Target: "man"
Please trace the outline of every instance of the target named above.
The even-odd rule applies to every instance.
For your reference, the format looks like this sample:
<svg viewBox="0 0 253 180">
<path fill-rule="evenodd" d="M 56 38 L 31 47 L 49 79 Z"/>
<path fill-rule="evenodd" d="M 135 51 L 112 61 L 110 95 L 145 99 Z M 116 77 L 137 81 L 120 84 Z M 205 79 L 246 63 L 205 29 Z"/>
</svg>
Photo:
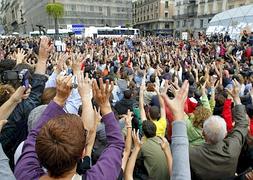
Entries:
<svg viewBox="0 0 253 180">
<path fill-rule="evenodd" d="M 119 115 L 127 114 L 129 108 L 132 112 L 134 106 L 137 102 L 135 98 L 134 98 L 131 90 L 126 90 L 123 92 L 124 96 L 123 99 L 119 101 L 115 104 L 115 109 Z"/>
<path fill-rule="evenodd" d="M 226 124 L 223 118 L 217 116 L 213 116 L 208 119 L 204 122 L 203 129 L 203 135 L 205 140 L 204 144 L 198 147 L 190 147 L 190 161 L 192 173 L 192 179 L 201 180 L 212 180 L 227 179 L 235 174 L 237 166 L 239 156 L 247 134 L 248 122 L 246 116 L 245 107 L 241 103 L 239 95 L 239 84 L 237 81 L 233 81 L 234 86 L 232 91 L 228 89 L 228 93 L 233 97 L 234 102 L 233 117 L 235 124 L 233 131 L 227 135 Z"/>
<path fill-rule="evenodd" d="M 147 120 L 143 122 L 143 132 L 145 136 L 147 139 L 145 143 L 142 146 L 141 150 L 139 154 L 139 158 L 137 159 L 144 161 L 144 165 L 148 175 L 148 179 L 157 180 L 168 180 L 169 178 L 169 174 L 165 155 L 160 146 L 161 140 L 160 138 L 156 136 L 156 125 L 152 122 L 154 121 Z"/>
</svg>

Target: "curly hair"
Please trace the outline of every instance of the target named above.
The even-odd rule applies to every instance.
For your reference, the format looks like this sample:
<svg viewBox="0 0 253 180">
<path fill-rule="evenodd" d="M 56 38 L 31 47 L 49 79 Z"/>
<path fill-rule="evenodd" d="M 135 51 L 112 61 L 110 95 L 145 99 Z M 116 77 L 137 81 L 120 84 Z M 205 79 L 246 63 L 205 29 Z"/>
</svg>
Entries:
<svg viewBox="0 0 253 180">
<path fill-rule="evenodd" d="M 204 128 L 203 127 L 203 125 L 204 121 L 210 117 L 211 117 L 212 114 L 211 114 L 210 110 L 202 106 L 198 106 L 193 113 L 194 115 L 193 121 L 192 122 L 194 127 L 196 127 L 200 129 Z"/>
</svg>

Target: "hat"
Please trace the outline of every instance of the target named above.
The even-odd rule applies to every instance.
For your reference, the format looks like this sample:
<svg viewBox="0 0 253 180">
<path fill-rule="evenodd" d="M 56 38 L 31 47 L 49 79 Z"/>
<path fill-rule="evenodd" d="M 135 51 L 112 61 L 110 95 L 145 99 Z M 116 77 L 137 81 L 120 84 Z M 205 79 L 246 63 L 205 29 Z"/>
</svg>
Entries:
<svg viewBox="0 0 253 180">
<path fill-rule="evenodd" d="M 41 116 L 42 114 L 45 110 L 47 106 L 48 105 L 42 105 L 37 107 L 31 111 L 28 117 L 28 123 L 27 121 L 28 127 L 28 132 L 29 132 L 36 126 L 37 122 Z"/>
</svg>

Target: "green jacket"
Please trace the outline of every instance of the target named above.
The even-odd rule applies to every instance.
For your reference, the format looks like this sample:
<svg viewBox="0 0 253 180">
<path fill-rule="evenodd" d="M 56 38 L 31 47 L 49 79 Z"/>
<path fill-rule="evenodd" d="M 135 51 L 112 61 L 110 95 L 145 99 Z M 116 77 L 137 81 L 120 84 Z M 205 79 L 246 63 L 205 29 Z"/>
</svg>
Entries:
<svg viewBox="0 0 253 180">
<path fill-rule="evenodd" d="M 200 129 L 196 127 L 193 126 L 192 121 L 194 117 L 193 114 L 192 116 L 188 116 L 186 119 L 187 133 L 190 145 L 191 146 L 196 146 L 200 145 L 204 143 L 204 139 L 202 135 L 202 129 Z M 205 95 L 200 98 L 201 103 L 203 106 L 211 111 L 210 105 L 208 99 L 209 98 Z"/>
<path fill-rule="evenodd" d="M 230 177 L 233 177 L 236 171 L 239 156 L 247 134 L 248 130 L 248 122 L 246 118 L 246 113 L 244 105 L 236 105 L 233 110 L 233 118 L 235 122 L 235 126 L 232 132 L 222 141 L 214 145 L 205 143 L 197 147 L 190 147 L 189 153 L 190 155 L 190 162 L 192 175 L 192 179 L 205 180 L 213 180 L 226 179 Z"/>
</svg>

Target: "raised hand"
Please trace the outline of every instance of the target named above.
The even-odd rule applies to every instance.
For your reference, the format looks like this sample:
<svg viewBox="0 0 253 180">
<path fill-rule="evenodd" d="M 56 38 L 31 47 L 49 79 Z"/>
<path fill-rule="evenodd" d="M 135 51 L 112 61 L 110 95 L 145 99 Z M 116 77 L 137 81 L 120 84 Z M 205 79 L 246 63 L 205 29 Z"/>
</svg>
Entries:
<svg viewBox="0 0 253 180">
<path fill-rule="evenodd" d="M 39 60 L 46 61 L 48 59 L 49 55 L 53 49 L 53 43 L 51 43 L 51 41 L 48 37 L 44 36 L 41 37 L 39 52 Z"/>
<path fill-rule="evenodd" d="M 229 95 L 233 98 L 234 102 L 234 103 L 238 104 L 242 103 L 241 102 L 239 95 L 240 91 L 240 86 L 239 82 L 235 79 L 233 81 L 233 86 L 232 90 L 227 88 L 228 89 L 226 89 Z"/>
<path fill-rule="evenodd" d="M 19 48 L 17 52 L 17 54 L 15 51 L 14 56 L 17 62 L 17 64 L 19 64 L 23 62 L 26 56 L 26 54 L 24 50 Z"/>
<path fill-rule="evenodd" d="M 133 130 L 132 135 L 133 140 L 134 144 L 134 148 L 139 149 L 141 149 L 141 147 L 143 143 L 140 139 L 139 136 L 139 131 L 138 129 L 136 133 L 136 130 Z"/>
<path fill-rule="evenodd" d="M 166 138 L 164 137 L 160 137 L 161 141 L 160 145 L 161 145 L 162 150 L 165 151 L 169 148 L 169 144 Z"/>
<path fill-rule="evenodd" d="M 56 57 L 56 73 L 58 74 L 64 70 L 64 67 L 66 62 L 69 57 L 68 54 L 62 53 L 60 53 L 60 55 Z"/>
<path fill-rule="evenodd" d="M 129 109 L 126 115 L 123 115 L 124 121 L 125 119 L 125 124 L 126 128 L 131 128 L 132 126 L 132 121 L 133 117 L 132 116 L 133 114 Z"/>
<path fill-rule="evenodd" d="M 182 86 L 176 94 L 174 99 L 171 99 L 167 96 L 168 95 L 163 93 L 162 96 L 164 98 L 165 102 L 168 106 L 172 112 L 174 117 L 174 120 L 183 120 L 184 118 L 184 107 L 188 94 L 189 89 L 189 85 L 188 81 L 185 81 Z"/>
<path fill-rule="evenodd" d="M 81 69 L 81 65 L 84 60 L 84 55 L 83 55 L 80 53 L 76 55 L 75 54 L 71 56 L 72 60 L 72 67 L 73 73 L 74 75 L 78 74 L 79 71 L 80 73 Z"/>
<path fill-rule="evenodd" d="M 10 98 L 11 101 L 15 103 L 19 103 L 23 100 L 28 98 L 30 94 L 31 90 L 31 86 L 30 85 L 28 89 L 27 90 L 24 86 L 20 86 Z"/>
<path fill-rule="evenodd" d="M 206 86 L 207 82 L 206 80 L 202 86 L 201 84 L 201 90 L 202 96 L 206 95 Z"/>
<path fill-rule="evenodd" d="M 92 86 L 93 93 L 93 97 L 96 103 L 100 106 L 102 115 L 105 115 L 111 112 L 111 107 L 109 99 L 113 90 L 114 86 L 114 84 L 113 80 L 109 86 L 109 81 L 107 80 L 105 85 L 103 84 L 103 80 L 101 77 L 99 80 L 99 88 L 96 80 L 93 81 Z"/>
<path fill-rule="evenodd" d="M 91 100 L 92 98 L 92 81 L 89 77 L 87 72 L 85 77 L 84 79 L 84 75 L 82 71 L 81 71 L 77 74 L 78 86 L 78 90 L 80 95 L 83 101 L 84 100 Z"/>
<path fill-rule="evenodd" d="M 71 92 L 72 88 L 72 77 L 70 76 L 64 76 L 60 75 L 57 77 L 56 86 L 56 95 L 54 99 L 55 102 L 61 106 L 63 106 L 65 103 Z"/>
</svg>

